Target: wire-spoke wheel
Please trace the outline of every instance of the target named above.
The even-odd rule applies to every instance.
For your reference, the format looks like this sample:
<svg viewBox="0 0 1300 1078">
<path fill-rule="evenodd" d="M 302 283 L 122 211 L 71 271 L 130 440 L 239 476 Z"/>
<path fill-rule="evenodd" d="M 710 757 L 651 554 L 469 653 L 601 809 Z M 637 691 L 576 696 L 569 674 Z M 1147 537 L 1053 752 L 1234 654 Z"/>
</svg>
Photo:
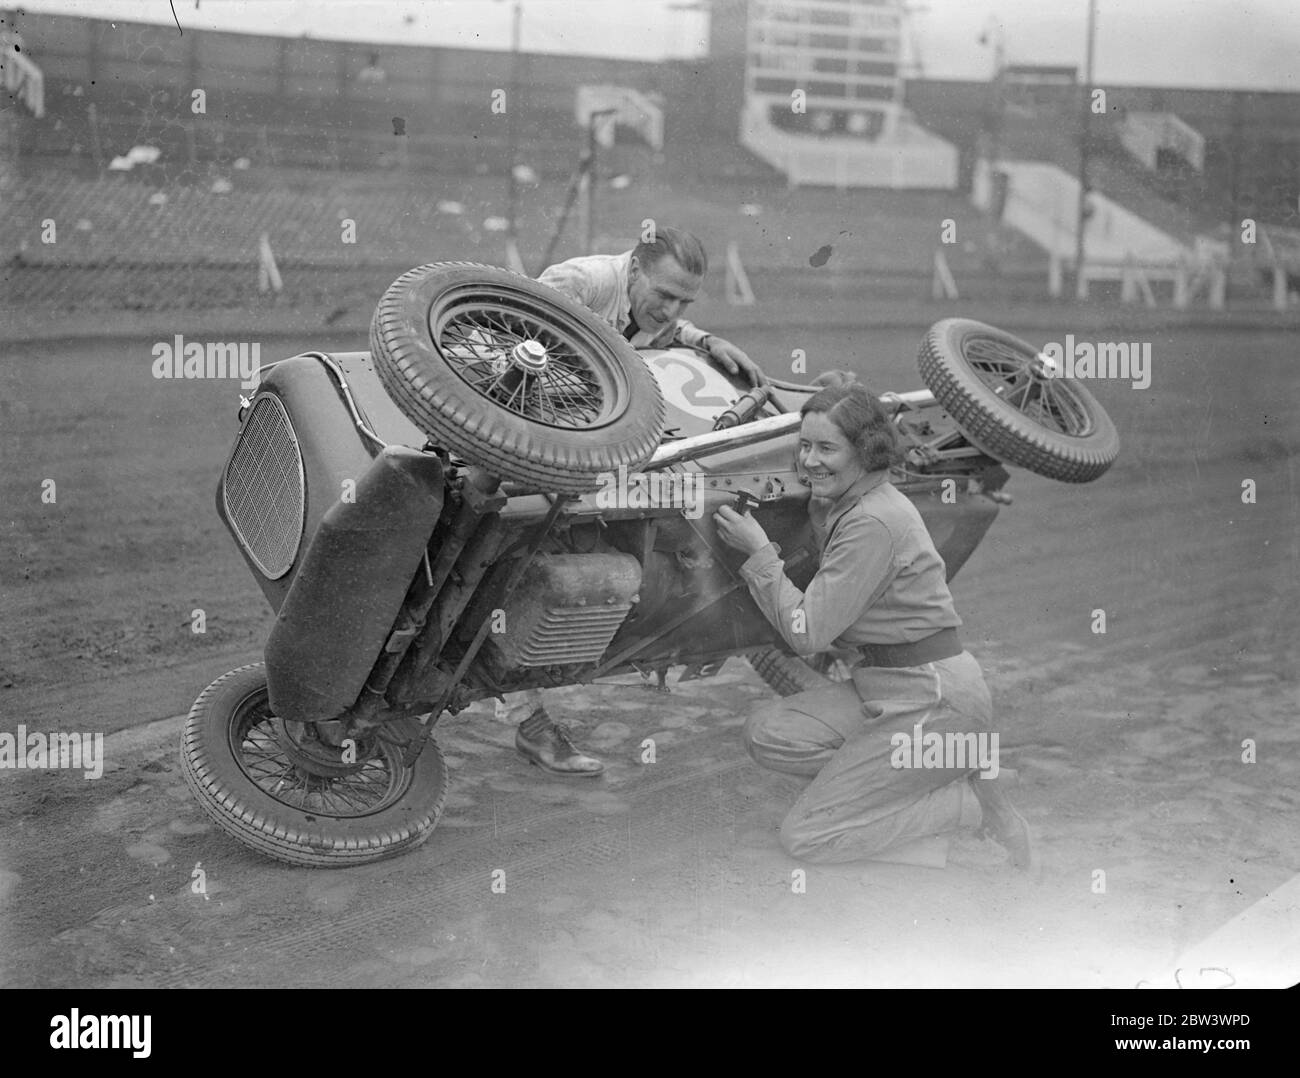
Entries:
<svg viewBox="0 0 1300 1078">
<path fill-rule="evenodd" d="M 555 491 L 582 492 L 598 488 L 600 474 L 642 466 L 661 442 L 664 403 L 656 380 L 628 343 L 591 313 L 540 282 L 500 268 L 461 263 L 439 263 L 415 268 L 393 283 L 377 307 L 371 326 L 371 351 L 382 383 L 400 409 L 436 443 L 500 476 Z"/>
<path fill-rule="evenodd" d="M 967 319 L 947 319 L 934 324 L 923 341 L 917 363 L 924 381 L 973 445 L 993 458 L 1057 480 L 1086 483 L 1101 476 L 1119 455 L 1119 435 L 1105 410 L 1079 381 L 1059 377 L 1051 364 L 1028 343 L 993 327 Z"/>
<path fill-rule="evenodd" d="M 494 303 L 472 297 L 443 309 L 430 331 L 449 367 L 474 389 L 514 414 L 553 427 L 579 430 L 600 425 L 613 419 L 611 406 L 617 392 L 610 379 L 583 358 L 582 345 L 568 336 L 561 328 Z"/>
<path fill-rule="evenodd" d="M 345 762 L 338 751 L 312 739 L 308 726 L 280 721 L 270 712 L 264 666 L 259 663 L 233 670 L 209 686 L 193 705 L 185 726 L 181 752 L 184 776 L 203 809 L 223 830 L 256 851 L 285 862 L 316 867 L 344 866 L 377 860 L 413 848 L 427 839 L 440 817 L 447 788 L 447 773 L 438 745 L 430 738 L 411 767 L 403 762 L 405 742 L 422 731 L 417 721 L 386 725 L 356 743 L 354 762 Z"/>
</svg>

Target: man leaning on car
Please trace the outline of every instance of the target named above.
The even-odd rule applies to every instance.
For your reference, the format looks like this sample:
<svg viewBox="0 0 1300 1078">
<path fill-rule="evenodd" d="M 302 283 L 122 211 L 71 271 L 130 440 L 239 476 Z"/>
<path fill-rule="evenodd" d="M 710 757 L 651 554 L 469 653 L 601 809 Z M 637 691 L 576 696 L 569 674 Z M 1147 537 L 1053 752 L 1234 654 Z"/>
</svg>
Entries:
<svg viewBox="0 0 1300 1078">
<path fill-rule="evenodd" d="M 619 255 L 592 255 L 573 258 L 547 268 L 538 279 L 603 319 L 635 347 L 668 348 L 678 344 L 697 349 L 728 374 L 742 376 L 755 386 L 768 382 L 758 365 L 741 349 L 721 337 L 705 332 L 679 315 L 696 299 L 707 270 L 707 255 L 700 241 L 689 232 L 668 226 L 657 227 L 652 238 Z M 576 748 L 565 729 L 553 723 L 542 704 L 540 689 L 522 692 L 523 701 L 510 707 L 510 718 L 523 711 L 527 716 L 516 728 L 516 748 L 527 760 L 556 775 L 596 776 L 605 770 L 602 761 Z"/>
<path fill-rule="evenodd" d="M 625 337 L 635 347 L 668 348 L 678 344 L 704 351 L 714 363 L 731 375 L 741 374 L 755 386 L 768 380 L 743 350 L 720 337 L 703 331 L 679 315 L 696 299 L 708 266 L 706 251 L 693 234 L 666 225 L 655 229 L 654 237 L 621 254 L 580 256 L 546 268 L 538 279 L 591 311 Z"/>
</svg>

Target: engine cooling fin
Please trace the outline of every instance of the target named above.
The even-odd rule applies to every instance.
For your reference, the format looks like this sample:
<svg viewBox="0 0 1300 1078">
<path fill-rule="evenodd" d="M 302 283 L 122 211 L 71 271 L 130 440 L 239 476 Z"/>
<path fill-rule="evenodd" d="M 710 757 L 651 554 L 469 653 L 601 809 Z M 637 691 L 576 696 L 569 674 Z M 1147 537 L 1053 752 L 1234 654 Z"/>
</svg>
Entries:
<svg viewBox="0 0 1300 1078">
<path fill-rule="evenodd" d="M 533 561 L 504 611 L 504 632 L 488 638 L 509 667 L 539 667 L 598 662 L 635 604 L 641 580 L 640 566 L 634 557 L 624 554 L 588 554 L 580 555 L 540 555 Z"/>
</svg>

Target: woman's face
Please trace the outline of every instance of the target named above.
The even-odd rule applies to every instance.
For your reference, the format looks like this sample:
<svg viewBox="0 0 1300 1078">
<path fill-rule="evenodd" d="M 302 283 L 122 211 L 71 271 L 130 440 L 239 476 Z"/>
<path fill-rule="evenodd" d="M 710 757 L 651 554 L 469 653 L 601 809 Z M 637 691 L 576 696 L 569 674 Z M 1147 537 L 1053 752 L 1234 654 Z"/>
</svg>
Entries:
<svg viewBox="0 0 1300 1078">
<path fill-rule="evenodd" d="M 857 452 L 836 424 L 825 413 L 811 413 L 803 417 L 800 435 L 798 455 L 800 464 L 811 480 L 812 496 L 835 500 L 867 472 Z"/>
</svg>

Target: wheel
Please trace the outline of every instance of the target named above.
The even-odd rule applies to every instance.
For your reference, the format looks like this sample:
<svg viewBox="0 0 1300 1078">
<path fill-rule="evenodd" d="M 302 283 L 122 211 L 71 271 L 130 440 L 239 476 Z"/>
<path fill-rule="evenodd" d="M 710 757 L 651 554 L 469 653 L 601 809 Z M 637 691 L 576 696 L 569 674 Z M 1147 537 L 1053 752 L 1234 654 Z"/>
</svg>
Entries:
<svg viewBox="0 0 1300 1078">
<path fill-rule="evenodd" d="M 1054 377 L 1033 345 L 993 327 L 967 319 L 947 319 L 934 324 L 923 340 L 918 360 L 922 378 L 974 447 L 1000 461 L 1022 467 L 1049 478 L 1079 483 L 1092 481 L 1102 475 L 1118 457 L 1119 437 L 1112 421 L 1090 392 L 1076 380 Z"/>
<path fill-rule="evenodd" d="M 417 847 L 430 836 L 441 814 L 448 784 L 446 767 L 437 744 L 430 738 L 412 767 L 403 765 L 401 740 L 412 736 L 421 725 L 415 720 L 382 728 L 372 743 L 358 746 L 356 765 L 326 760 L 322 751 L 320 766 L 302 766 L 287 754 L 276 725 L 287 727 L 270 714 L 264 664 L 258 663 L 232 670 L 208 686 L 193 704 L 185 724 L 181 753 L 183 774 L 200 805 L 219 827 L 248 847 L 277 860 L 310 867 L 341 867 L 379 860 Z"/>
<path fill-rule="evenodd" d="M 660 444 L 665 410 L 658 382 L 631 346 L 598 318 L 549 287 L 506 269 L 465 263 L 436 263 L 415 268 L 396 280 L 381 299 L 371 322 L 370 345 L 379 378 L 398 407 L 435 442 L 496 475 L 551 491 L 578 493 L 598 488 L 600 473 L 641 467 Z"/>
<path fill-rule="evenodd" d="M 850 680 L 849 664 L 834 654 L 825 653 L 805 658 L 790 655 L 774 647 L 764 651 L 752 653 L 747 657 L 750 664 L 769 687 L 783 697 L 823 687 L 833 682 Z"/>
</svg>

